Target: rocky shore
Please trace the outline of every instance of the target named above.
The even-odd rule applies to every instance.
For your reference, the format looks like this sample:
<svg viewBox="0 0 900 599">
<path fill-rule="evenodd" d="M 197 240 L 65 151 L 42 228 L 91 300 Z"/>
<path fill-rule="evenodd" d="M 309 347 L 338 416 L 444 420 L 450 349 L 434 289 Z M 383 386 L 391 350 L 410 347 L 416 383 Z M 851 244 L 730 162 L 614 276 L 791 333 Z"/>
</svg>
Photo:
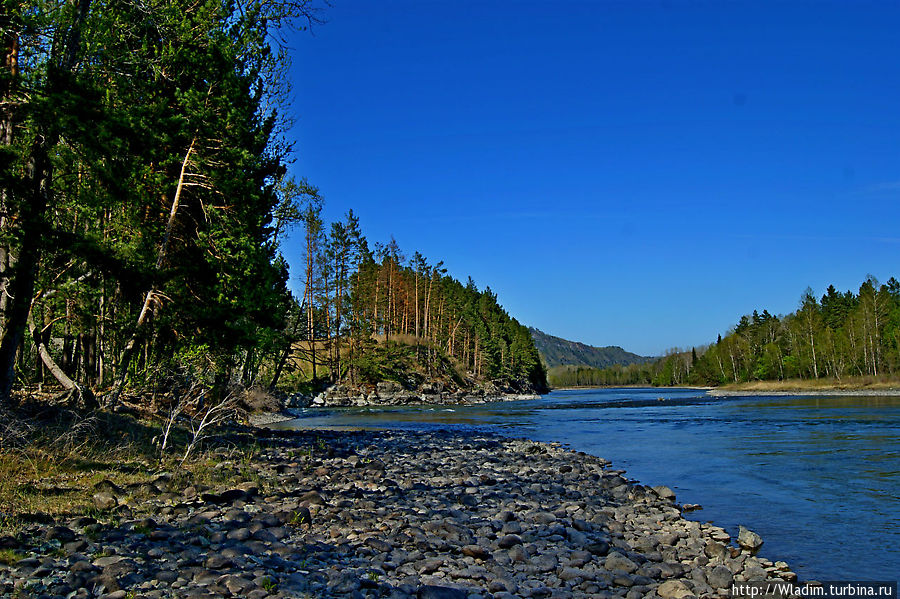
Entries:
<svg viewBox="0 0 900 599">
<path fill-rule="evenodd" d="M 258 431 L 258 455 L 248 463 L 235 463 L 223 446 L 219 468 L 230 476 L 222 488 L 175 487 L 172 473 L 159 473 L 138 488 L 121 489 L 99 483 L 93 512 L 60 522 L 31 525 L 21 536 L 0 538 L 0 595 L 27 597 L 246 597 L 252 599 L 292 597 L 494 598 L 645 597 L 667 599 L 729 596 L 732 582 L 797 579 L 786 564 L 757 556 L 762 539 L 746 529 L 735 542 L 721 527 L 685 520 L 672 492 L 666 487 L 647 488 L 628 480 L 605 460 L 551 445 L 482 434 L 320 431 L 293 433 Z"/>
<path fill-rule="evenodd" d="M 450 389 L 438 382 L 429 383 L 405 387 L 394 381 L 383 381 L 371 386 L 334 385 L 313 396 L 299 394 L 288 397 L 283 404 L 288 408 L 323 407 L 343 407 L 377 405 L 381 406 L 423 404 L 438 405 L 469 405 L 500 401 L 508 401 L 537 399 L 541 396 L 532 389 L 516 387 L 498 382 L 494 382 L 479 386 L 472 385 L 464 389 Z"/>
</svg>

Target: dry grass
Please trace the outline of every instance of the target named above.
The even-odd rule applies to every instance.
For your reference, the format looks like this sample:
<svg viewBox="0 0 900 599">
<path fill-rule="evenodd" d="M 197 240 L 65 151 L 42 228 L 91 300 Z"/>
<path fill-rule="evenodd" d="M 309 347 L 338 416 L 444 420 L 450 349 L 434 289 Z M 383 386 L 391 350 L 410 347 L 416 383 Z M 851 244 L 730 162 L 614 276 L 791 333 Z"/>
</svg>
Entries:
<svg viewBox="0 0 900 599">
<path fill-rule="evenodd" d="M 7 430 L 15 433 L 0 436 L 0 533 L 10 534 L 33 521 L 42 521 L 88 511 L 96 484 L 107 479 L 122 488 L 145 478 L 154 461 L 153 428 L 131 416 L 101 413 L 86 415 L 30 400 L 14 412 L 5 414 Z"/>
<path fill-rule="evenodd" d="M 21 553 L 11 549 L 2 549 L 0 552 L 0 564 L 2 564 L 10 566 L 14 565 L 21 560 L 25 558 L 25 555 Z"/>
<path fill-rule="evenodd" d="M 306 341 L 300 341 L 293 344 L 292 353 L 288 361 L 292 370 L 308 380 L 312 375 L 312 363 L 310 357 L 310 343 Z M 331 343 L 322 340 L 312 343 L 316 353 L 316 372 L 318 377 L 323 378 L 330 376 L 331 372 L 327 363 L 329 359 L 331 348 Z M 424 347 L 431 345 L 431 341 L 422 337 L 417 338 L 415 335 L 395 333 L 390 336 L 390 342 L 397 344 L 413 347 L 418 345 Z M 343 360 L 347 359 L 350 354 L 349 340 L 342 337 L 340 352 Z M 368 338 L 379 346 L 384 346 L 388 340 L 384 334 L 373 334 Z"/>
<path fill-rule="evenodd" d="M 234 479 L 253 480 L 253 470 L 247 467 L 259 449 L 248 436 L 245 442 L 232 440 L 227 447 L 213 438 L 182 465 L 179 457 L 191 437 L 186 425 L 182 423 L 172 431 L 172 452 L 160 457 L 156 442 L 163 424 L 157 419 L 140 418 L 134 415 L 101 413 L 85 417 L 68 411 L 31 405 L 16 413 L 5 415 L 7 428 L 17 434 L 0 434 L 0 536 L 17 534 L 31 523 L 65 519 L 86 514 L 102 520 L 112 515 L 99 513 L 93 506 L 92 498 L 97 484 L 107 480 L 126 491 L 119 499 L 129 502 L 132 498 L 128 489 L 149 481 L 162 470 L 174 473 L 169 487 L 176 493 L 188 486 L 213 487 Z"/>
<path fill-rule="evenodd" d="M 278 412 L 282 409 L 282 405 L 279 399 L 266 389 L 259 387 L 252 387 L 239 395 L 240 407 L 248 412 L 253 413 Z"/>
<path fill-rule="evenodd" d="M 14 534 L 29 523 L 67 517 L 92 512 L 91 499 L 94 492 L 94 486 L 104 480 L 109 480 L 121 487 L 146 480 L 148 476 L 145 468 L 139 463 L 117 461 L 125 456 L 108 455 L 101 461 L 84 456 L 62 455 L 44 449 L 30 448 L 26 450 L 0 451 L 0 534 Z"/>
<path fill-rule="evenodd" d="M 900 377 L 895 376 L 877 377 L 867 376 L 857 377 L 845 377 L 841 379 L 792 379 L 780 381 L 754 381 L 743 383 L 724 385 L 718 389 L 733 391 L 757 391 L 761 392 L 786 391 L 852 390 L 881 390 L 900 389 Z"/>
</svg>

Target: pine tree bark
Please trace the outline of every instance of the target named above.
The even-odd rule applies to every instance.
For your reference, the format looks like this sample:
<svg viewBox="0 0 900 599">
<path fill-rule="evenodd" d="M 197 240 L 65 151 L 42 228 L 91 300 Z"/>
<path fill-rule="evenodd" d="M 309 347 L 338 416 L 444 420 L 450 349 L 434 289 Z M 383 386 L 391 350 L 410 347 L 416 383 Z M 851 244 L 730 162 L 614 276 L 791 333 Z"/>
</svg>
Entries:
<svg viewBox="0 0 900 599">
<path fill-rule="evenodd" d="M 294 323 L 292 327 L 288 342 L 283 350 L 278 362 L 271 382 L 270 381 L 269 390 L 274 390 L 286 364 L 291 352 L 293 340 L 296 336 L 301 321 L 304 315 L 304 311 L 301 308 L 297 313 Z"/>
<path fill-rule="evenodd" d="M 118 374 L 115 384 L 106 401 L 108 407 L 113 408 L 117 403 L 127 377 L 128 369 L 136 351 L 137 343 L 157 304 L 160 293 L 157 288 L 157 282 L 155 281 L 147 292 L 135 326 L 119 357 L 118 364 Z M 164 266 L 181 199 L 187 170 L 196 142 L 194 137 L 185 155 L 181 168 L 163 239 L 158 250 L 155 271 L 157 276 Z"/>
<path fill-rule="evenodd" d="M 15 266 L 8 271 L 9 281 L 5 290 L 11 297 L 6 310 L 2 336 L 0 340 L 0 405 L 9 403 L 15 376 L 16 354 L 22 342 L 34 292 L 40 254 L 46 229 L 45 217 L 50 189 L 52 169 L 47 152 L 47 144 L 56 140 L 38 134 L 32 147 L 26 175 L 29 183 L 28 196 L 19 213 L 19 225 L 23 234 Z"/>
<path fill-rule="evenodd" d="M 19 203 L 18 222 L 22 235 L 14 265 L 4 272 L 4 294 L 9 294 L 0 342 L 0 406 L 9 402 L 15 377 L 16 354 L 23 340 L 36 283 L 38 265 L 47 229 L 46 214 L 52 193 L 52 164 L 49 158 L 49 149 L 57 145 L 61 136 L 54 119 L 37 123 L 34 138 L 26 164 L 24 195 Z M 78 0 L 71 27 L 57 31 L 58 51 L 53 53 L 46 74 L 45 89 L 48 94 L 60 93 L 65 87 L 64 75 L 74 70 L 81 41 L 81 30 L 90 6 L 90 0 Z M 17 74 L 18 41 L 13 32 L 4 32 L 4 65 L 12 76 L 9 81 L 14 82 Z M 3 90 L 4 112 L 3 135 L 11 141 L 13 115 L 8 103 L 12 100 L 10 90 Z M 11 198 L 4 195 L 4 213 L 9 212 Z"/>
<path fill-rule="evenodd" d="M 0 115 L 0 144 L 4 147 L 10 147 L 13 139 L 13 126 L 14 111 L 12 107 L 13 97 L 13 86 L 18 74 L 18 36 L 10 27 L 3 35 L 3 69 L 9 73 L 8 85 L 0 93 L 2 104 Z M 0 327 L 5 327 L 8 301 L 11 297 L 7 288 L 9 281 L 9 271 L 13 261 L 9 247 L 4 240 L 0 245 Z M 4 187 L 0 187 L 0 232 L 5 233 L 9 226 L 8 209 L 8 190 Z"/>
</svg>

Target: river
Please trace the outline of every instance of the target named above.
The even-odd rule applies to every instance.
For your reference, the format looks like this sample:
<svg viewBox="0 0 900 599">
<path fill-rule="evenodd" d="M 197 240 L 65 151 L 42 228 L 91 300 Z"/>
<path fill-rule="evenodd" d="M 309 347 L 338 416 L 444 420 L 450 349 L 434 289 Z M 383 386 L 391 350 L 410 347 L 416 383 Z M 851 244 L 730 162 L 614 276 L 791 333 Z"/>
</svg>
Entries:
<svg viewBox="0 0 900 599">
<path fill-rule="evenodd" d="M 765 542 L 761 554 L 771 559 L 787 561 L 803 580 L 897 580 L 900 569 L 900 397 L 868 396 L 799 396 L 715 398 L 697 389 L 625 389 L 557 390 L 537 400 L 448 407 L 419 406 L 299 410 L 299 419 L 282 423 L 281 427 L 349 426 L 409 429 L 454 428 L 486 430 L 542 441 L 553 441 L 608 459 L 642 484 L 671 486 L 680 503 L 700 503 L 704 509 L 687 515 L 694 520 L 710 520 L 736 534 L 739 523 L 761 534 Z"/>
</svg>

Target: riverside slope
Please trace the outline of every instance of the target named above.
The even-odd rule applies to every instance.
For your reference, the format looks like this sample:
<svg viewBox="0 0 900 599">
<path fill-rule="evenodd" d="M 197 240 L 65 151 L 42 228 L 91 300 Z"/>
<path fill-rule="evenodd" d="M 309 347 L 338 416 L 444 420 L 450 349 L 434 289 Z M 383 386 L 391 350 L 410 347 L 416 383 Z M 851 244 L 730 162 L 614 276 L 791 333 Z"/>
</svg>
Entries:
<svg viewBox="0 0 900 599">
<path fill-rule="evenodd" d="M 225 489 L 171 489 L 167 475 L 158 476 L 143 499 L 122 498 L 114 520 L 103 526 L 88 518 L 32 528 L 31 537 L 14 549 L 30 556 L 11 567 L 0 565 L 0 592 L 63 597 L 251 597 L 358 597 L 508 599 L 515 597 L 659 597 L 666 599 L 727 596 L 732 581 L 796 578 L 785 565 L 753 556 L 760 542 L 752 533 L 741 539 L 746 548 L 729 546 L 730 538 L 722 528 L 683 519 L 668 488 L 649 489 L 627 480 L 605 460 L 547 444 L 474 433 L 333 432 L 325 431 L 280 433 L 259 430 L 260 455 L 241 469 L 225 461 L 220 466 L 237 474 Z"/>
<path fill-rule="evenodd" d="M 502 401 L 508 401 L 538 399 L 546 389 L 538 389 L 527 383 L 508 383 L 493 381 L 461 389 L 449 390 L 439 382 L 425 383 L 409 389 L 394 381 L 383 381 L 368 387 L 339 384 L 331 386 L 314 396 L 297 395 L 289 397 L 284 403 L 286 408 L 325 407 L 345 407 L 417 405 L 421 404 L 438 405 L 470 405 Z"/>
</svg>

